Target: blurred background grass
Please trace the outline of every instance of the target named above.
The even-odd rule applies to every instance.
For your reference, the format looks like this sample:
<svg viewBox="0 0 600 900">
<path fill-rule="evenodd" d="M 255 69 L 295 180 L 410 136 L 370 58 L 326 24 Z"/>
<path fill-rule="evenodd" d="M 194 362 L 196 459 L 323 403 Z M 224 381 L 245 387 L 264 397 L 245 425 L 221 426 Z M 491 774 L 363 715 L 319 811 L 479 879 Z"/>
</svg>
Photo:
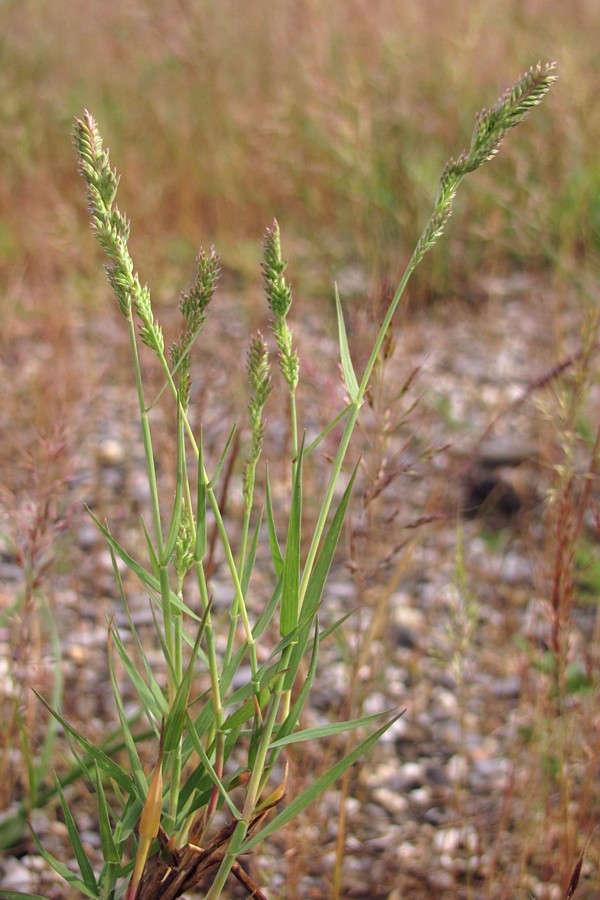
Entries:
<svg viewBox="0 0 600 900">
<path fill-rule="evenodd" d="M 5 0 L 1 7 L 2 47 L 0 126 L 0 280 L 4 298 L 41 284 L 44 304 L 89 294 L 89 279 L 98 284 L 98 253 L 94 254 L 70 140 L 72 120 L 86 106 L 97 119 L 114 163 L 125 177 L 120 202 L 132 220 L 133 249 L 142 277 L 169 293 L 186 283 L 197 245 L 216 243 L 227 267 L 244 279 L 256 276 L 260 237 L 273 216 L 277 216 L 298 277 L 308 277 L 311 290 L 331 292 L 333 278 L 357 272 L 358 292 L 394 282 L 429 212 L 442 164 L 469 142 L 474 113 L 494 99 L 537 59 L 557 59 L 561 81 L 533 122 L 506 146 L 501 164 L 486 169 L 462 195 L 451 230 L 413 286 L 413 293 L 429 296 L 464 290 L 481 271 L 508 266 L 542 266 L 557 256 L 569 267 L 598 244 L 600 233 L 600 108 L 597 103 L 600 13 L 596 0 L 454 0 L 428 0 L 419 4 L 389 0 L 288 0 L 274 4 L 265 0 L 140 0 L 67 3 L 63 0 Z"/>
</svg>

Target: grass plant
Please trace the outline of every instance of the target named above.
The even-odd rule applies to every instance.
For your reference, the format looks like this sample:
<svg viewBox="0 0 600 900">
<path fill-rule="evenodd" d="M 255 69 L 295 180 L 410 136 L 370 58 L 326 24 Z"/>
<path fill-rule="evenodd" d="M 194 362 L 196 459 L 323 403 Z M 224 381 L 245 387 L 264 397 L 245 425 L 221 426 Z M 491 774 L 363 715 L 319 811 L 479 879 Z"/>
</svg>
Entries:
<svg viewBox="0 0 600 900">
<path fill-rule="evenodd" d="M 583 426 L 597 379 L 596 355 L 599 319 L 594 300 L 585 304 L 579 348 L 553 382 L 550 390 L 537 402 L 552 436 L 552 474 L 544 509 L 545 539 L 543 562 L 540 568 L 540 593 L 547 599 L 539 613 L 545 636 L 543 646 L 520 639 L 535 672 L 534 719 L 524 733 L 523 751 L 537 760 L 537 773 L 532 785 L 537 801 L 522 826 L 524 847 L 534 865 L 544 869 L 546 879 L 560 887 L 561 896 L 572 897 L 580 884 L 581 873 L 597 867 L 598 855 L 593 841 L 596 825 L 594 809 L 597 801 L 593 760 L 599 750 L 594 725 L 598 693 L 598 660 L 595 648 L 600 626 L 597 603 L 586 612 L 584 579 L 580 581 L 580 554 L 589 534 L 597 532 L 598 522 L 593 490 L 597 471 L 600 436 L 598 428 Z M 588 640 L 577 637 L 576 618 L 586 616 Z"/>
<path fill-rule="evenodd" d="M 8 495 L 8 489 L 2 490 L 4 507 L 11 510 L 13 518 L 1 535 L 4 554 L 14 560 L 20 575 L 20 585 L 14 601 L 0 611 L 0 628 L 9 630 L 11 655 L 3 658 L 6 687 L 0 700 L 0 721 L 2 725 L 0 764 L 0 806 L 5 812 L 0 821 L 0 848 L 5 849 L 20 842 L 27 830 L 27 821 L 34 809 L 48 802 L 47 779 L 53 763 L 57 726 L 51 716 L 48 722 L 31 692 L 31 687 L 46 690 L 50 683 L 52 704 L 61 703 L 63 682 L 60 638 L 55 614 L 50 573 L 59 553 L 61 535 L 68 527 L 68 514 L 64 497 L 66 477 L 63 464 L 65 437 L 58 429 L 53 439 L 39 439 L 29 452 L 33 483 L 29 498 L 20 508 L 14 495 Z"/>
<path fill-rule="evenodd" d="M 319 616 L 325 586 L 349 504 L 355 473 L 345 471 L 348 453 L 366 396 L 411 274 L 444 233 L 461 180 L 497 154 L 502 138 L 540 102 L 555 78 L 552 65 L 536 65 L 515 83 L 493 107 L 478 114 L 469 147 L 445 166 L 431 214 L 389 304 L 362 371 L 356 372 L 346 332 L 342 302 L 336 292 L 340 365 L 347 402 L 317 438 L 307 445 L 296 398 L 301 369 L 289 317 L 292 300 L 277 222 L 265 233 L 263 275 L 280 372 L 288 398 L 290 435 L 289 496 L 284 521 L 273 503 L 266 475 L 264 514 L 257 496 L 257 478 L 264 448 L 264 413 L 271 388 L 269 350 L 260 333 L 251 338 L 246 367 L 249 395 L 250 438 L 242 475 L 241 538 L 235 547 L 216 491 L 232 448 L 233 430 L 218 459 L 209 465 L 205 458 L 202 429 L 190 424 L 191 356 L 218 283 L 219 260 L 215 250 L 199 252 L 193 284 L 180 297 L 181 331 L 169 351 L 147 287 L 140 282 L 129 249 L 129 223 L 115 202 L 119 183 L 94 118 L 87 113 L 76 123 L 75 139 L 80 171 L 86 183 L 94 233 L 108 258 L 107 273 L 128 333 L 149 493 L 149 521 L 141 520 L 146 554 L 134 556 L 97 516 L 92 517 L 111 550 L 117 587 L 125 610 L 129 607 L 121 566 L 133 574 L 148 595 L 164 666 L 158 672 L 130 616 L 128 639 L 135 643 L 141 664 L 134 664 L 126 638 L 112 618 L 108 625 L 109 668 L 126 758 L 111 756 L 68 721 L 54 703 L 43 701 L 68 736 L 94 788 L 104 865 L 94 872 L 64 787 L 57 781 L 56 791 L 79 871 L 75 873 L 38 842 L 38 850 L 71 886 L 86 897 L 148 900 L 178 897 L 200 886 L 209 900 L 219 897 L 233 876 L 255 897 L 266 896 L 239 861 L 329 790 L 393 723 L 400 713 L 357 716 L 313 728 L 302 728 L 301 713 L 309 699 L 321 643 L 333 631 L 346 628 L 343 619 L 324 629 Z M 287 756 L 298 742 L 351 733 L 367 729 L 343 755 L 295 796 L 286 799 Z M 304 473 L 324 439 L 339 425 L 341 432 L 312 530 L 306 530 Z M 166 404 L 174 437 L 173 484 L 167 495 L 160 494 L 155 457 L 155 410 Z M 153 737 L 154 751 L 150 775 L 144 767 L 138 733 L 127 716 L 121 684 L 123 672 L 130 681 Z M 214 597 L 206 571 L 209 520 L 213 521 L 228 580 L 225 597 Z M 272 593 L 260 613 L 253 602 L 253 572 L 259 546 L 266 539 L 272 568 Z M 151 353 L 163 374 L 160 395 L 148 395 L 141 353 Z M 228 604 L 229 623 L 223 643 L 214 609 L 215 599 Z"/>
</svg>

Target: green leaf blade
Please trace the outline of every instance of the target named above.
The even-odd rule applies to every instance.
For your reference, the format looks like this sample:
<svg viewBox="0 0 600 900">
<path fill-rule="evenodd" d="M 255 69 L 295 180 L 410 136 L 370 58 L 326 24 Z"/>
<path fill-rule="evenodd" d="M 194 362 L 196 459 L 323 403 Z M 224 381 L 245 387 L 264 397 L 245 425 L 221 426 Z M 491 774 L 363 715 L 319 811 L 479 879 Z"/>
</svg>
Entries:
<svg viewBox="0 0 600 900">
<path fill-rule="evenodd" d="M 359 395 L 359 387 L 352 361 L 349 348 L 342 306 L 337 286 L 336 284 L 335 289 L 335 300 L 338 329 L 338 336 L 340 352 L 340 359 L 345 386 L 350 400 L 354 403 L 358 401 Z"/>
<path fill-rule="evenodd" d="M 362 756 L 371 748 L 402 714 L 400 713 L 391 719 L 357 746 L 354 750 L 316 780 L 290 803 L 287 807 L 265 826 L 261 831 L 245 840 L 239 849 L 239 853 L 246 853 L 269 836 L 281 828 L 298 815 L 316 800 Z"/>
</svg>

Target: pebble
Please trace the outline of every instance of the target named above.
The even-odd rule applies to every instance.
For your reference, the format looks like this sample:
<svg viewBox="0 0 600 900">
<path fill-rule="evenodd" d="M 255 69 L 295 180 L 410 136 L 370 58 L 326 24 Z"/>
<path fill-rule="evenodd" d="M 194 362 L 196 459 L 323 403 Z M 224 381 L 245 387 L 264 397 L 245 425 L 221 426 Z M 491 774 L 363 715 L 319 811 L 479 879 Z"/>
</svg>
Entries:
<svg viewBox="0 0 600 900">
<path fill-rule="evenodd" d="M 474 828 L 468 827 L 448 827 L 437 830 L 433 837 L 433 845 L 436 850 L 442 854 L 455 854 L 460 847 L 472 852 L 476 849 L 478 842 L 477 832 Z"/>
<path fill-rule="evenodd" d="M 125 461 L 126 455 L 124 444 L 116 439 L 105 439 L 98 444 L 97 451 L 97 460 L 100 465 L 108 467 L 121 465 Z"/>
<path fill-rule="evenodd" d="M 411 791 L 423 784 L 426 778 L 426 770 L 424 765 L 419 762 L 408 762 L 400 766 L 394 778 L 394 783 L 400 791 Z"/>
<path fill-rule="evenodd" d="M 451 783 L 464 783 L 467 777 L 469 766 L 467 759 L 463 755 L 455 754 L 449 760 L 446 767 L 446 774 Z"/>
<path fill-rule="evenodd" d="M 498 757 L 492 757 L 487 759 L 479 759 L 474 761 L 471 776 L 471 782 L 473 787 L 477 789 L 492 785 L 500 791 L 503 791 L 507 784 L 511 768 L 510 761 L 504 758 Z"/>
<path fill-rule="evenodd" d="M 427 808 L 430 806 L 432 797 L 432 792 L 429 786 L 424 786 L 410 791 L 410 797 L 411 803 L 419 807 Z"/>
<path fill-rule="evenodd" d="M 34 879 L 31 871 L 23 861 L 12 856 L 7 855 L 3 862 L 2 886 L 6 889 L 28 892 L 32 891 L 34 887 Z"/>
<path fill-rule="evenodd" d="M 405 813 L 409 806 L 407 798 L 401 794 L 385 787 L 373 789 L 372 793 L 373 799 L 390 814 L 399 817 Z"/>
<path fill-rule="evenodd" d="M 90 550 L 95 547 L 104 540 L 102 535 L 97 527 L 92 523 L 87 524 L 82 524 L 78 529 L 76 535 L 76 539 L 79 546 L 82 550 Z"/>
</svg>

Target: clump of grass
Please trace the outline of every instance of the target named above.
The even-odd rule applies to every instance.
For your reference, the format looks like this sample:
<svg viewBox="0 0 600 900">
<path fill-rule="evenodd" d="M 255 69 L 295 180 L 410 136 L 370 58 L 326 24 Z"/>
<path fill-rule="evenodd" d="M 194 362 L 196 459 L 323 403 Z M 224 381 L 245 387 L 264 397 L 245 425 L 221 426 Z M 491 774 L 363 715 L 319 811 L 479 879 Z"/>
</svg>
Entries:
<svg viewBox="0 0 600 900">
<path fill-rule="evenodd" d="M 535 690 L 531 727 L 523 732 L 525 759 L 534 759 L 534 776 L 528 780 L 527 789 L 537 798 L 534 810 L 528 811 L 522 829 L 530 868 L 542 871 L 547 882 L 559 885 L 565 897 L 573 897 L 588 857 L 598 860 L 592 840 L 596 822 L 595 811 L 597 800 L 595 760 L 599 749 L 596 721 L 598 694 L 598 657 L 595 649 L 600 631 L 599 610 L 585 612 L 585 572 L 580 571 L 582 555 L 589 561 L 584 549 L 590 533 L 598 532 L 598 520 L 594 497 L 600 446 L 600 431 L 595 423 L 590 428 L 588 411 L 597 380 L 596 360 L 600 319 L 594 301 L 585 309 L 580 348 L 559 371 L 547 396 L 538 402 L 547 424 L 555 455 L 551 460 L 551 484 L 547 494 L 544 515 L 545 544 L 540 575 L 540 592 L 544 602 L 539 604 L 537 630 L 544 640 L 529 641 L 519 638 L 532 668 Z M 587 617 L 586 636 L 577 620 L 583 614 Z"/>
<path fill-rule="evenodd" d="M 40 709 L 30 688 L 47 690 L 50 683 L 52 703 L 57 705 L 61 702 L 63 684 L 61 650 L 54 603 L 51 572 L 59 551 L 61 539 L 69 524 L 69 512 L 65 497 L 66 480 L 65 459 L 66 434 L 58 425 L 53 434 L 39 440 L 29 448 L 26 464 L 30 471 L 27 499 L 19 503 L 6 482 L 0 493 L 1 504 L 10 515 L 0 532 L 5 557 L 13 559 L 20 576 L 19 588 L 14 601 L 0 611 L 0 628 L 7 629 L 9 653 L 2 659 L 4 684 L 0 697 L 0 721 L 2 725 L 0 741 L 0 850 L 19 844 L 26 832 L 26 823 L 33 810 L 48 801 L 47 780 L 53 761 L 58 724 Z"/>
<path fill-rule="evenodd" d="M 256 476 L 264 451 L 264 419 L 271 383 L 267 344 L 259 334 L 251 338 L 246 367 L 249 391 L 250 441 L 243 471 L 241 541 L 233 546 L 233 526 L 225 521 L 216 491 L 229 450 L 231 437 L 211 472 L 204 457 L 202 429 L 194 430 L 187 415 L 190 398 L 190 355 L 201 332 L 218 283 L 219 261 L 214 250 L 199 253 L 194 284 L 179 298 L 183 322 L 180 336 L 169 353 L 146 286 L 141 283 L 129 251 L 129 222 L 116 204 L 118 181 L 94 118 L 88 113 L 76 122 L 75 139 L 80 171 L 86 183 L 94 231 L 108 258 L 107 273 L 129 336 L 149 494 L 150 523 L 142 523 L 147 558 L 135 558 L 99 519 L 93 518 L 110 547 L 119 594 L 126 610 L 128 603 L 117 560 L 128 568 L 149 596 L 165 676 L 156 671 L 130 617 L 130 628 L 142 665 L 136 666 L 114 621 L 109 622 L 109 667 L 127 762 L 118 762 L 86 738 L 51 703 L 46 705 L 88 762 L 86 768 L 96 793 L 98 822 L 104 863 L 99 874 L 93 870 L 63 787 L 56 786 L 79 873 L 72 872 L 38 842 L 38 850 L 73 887 L 87 897 L 170 900 L 203 884 L 207 900 L 220 896 L 232 875 L 255 897 L 265 896 L 238 861 L 315 801 L 360 759 L 398 717 L 398 712 L 363 716 L 310 729 L 300 728 L 301 711 L 309 700 L 321 643 L 332 631 L 345 628 L 342 620 L 323 630 L 318 618 L 327 576 L 336 551 L 356 475 L 343 468 L 376 365 L 412 273 L 445 230 L 461 180 L 496 154 L 503 137 L 544 97 L 555 77 L 552 65 L 536 65 L 491 108 L 478 115 L 470 147 L 445 166 L 433 210 L 388 307 L 362 372 L 355 370 L 347 338 L 341 299 L 336 295 L 341 372 L 347 400 L 340 412 L 309 446 L 305 445 L 296 396 L 301 371 L 290 322 L 292 295 L 286 280 L 279 228 L 276 221 L 265 235 L 263 273 L 280 370 L 290 406 L 290 488 L 286 522 L 278 521 L 266 476 L 266 530 L 272 574 L 272 594 L 259 614 L 252 603 L 253 576 L 264 516 L 257 499 Z M 294 743 L 367 728 L 367 733 L 314 782 L 286 801 L 287 765 L 282 757 Z M 174 481 L 169 496 L 160 496 L 154 455 L 153 410 L 156 398 L 148 398 L 139 354 L 150 351 L 161 367 L 175 440 Z M 311 534 L 305 534 L 303 473 L 317 447 L 342 422 L 343 427 Z M 218 621 L 205 568 L 209 514 L 214 521 L 228 576 L 227 598 L 229 621 L 225 643 L 217 639 Z M 117 673 L 117 662 L 129 677 L 155 741 L 154 763 L 149 777 L 145 772 L 136 734 L 128 720 Z"/>
</svg>

